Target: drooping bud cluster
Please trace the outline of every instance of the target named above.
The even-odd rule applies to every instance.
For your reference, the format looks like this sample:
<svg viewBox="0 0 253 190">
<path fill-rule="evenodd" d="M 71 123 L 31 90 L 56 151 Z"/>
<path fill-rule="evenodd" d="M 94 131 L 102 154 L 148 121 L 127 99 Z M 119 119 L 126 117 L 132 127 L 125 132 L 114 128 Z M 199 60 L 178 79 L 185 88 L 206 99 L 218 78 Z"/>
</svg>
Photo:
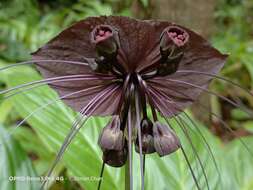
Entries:
<svg viewBox="0 0 253 190">
<path fill-rule="evenodd" d="M 150 154 L 156 152 L 160 155 L 158 156 L 164 156 L 170 154 L 174 152 L 181 147 L 181 145 L 179 139 L 173 131 L 172 129 L 171 129 L 167 126 L 157 121 L 153 124 L 149 119 L 143 119 L 140 126 L 141 128 L 141 135 L 142 153 L 145 154 Z M 135 144 L 135 149 L 138 154 L 140 149 L 139 146 L 139 140 L 137 137 Z"/>
<path fill-rule="evenodd" d="M 119 167 L 125 164 L 127 157 L 127 151 L 125 145 L 125 141 L 123 132 L 121 128 L 121 122 L 119 116 L 113 116 L 112 120 L 108 123 L 106 127 L 104 127 L 99 138 L 99 139 L 98 143 L 101 148 L 103 152 L 103 161 L 109 165 L 116 167 Z"/>
<path fill-rule="evenodd" d="M 183 29 L 177 26 L 170 26 L 166 28 L 165 28 L 161 35 L 160 42 L 160 50 L 162 58 L 158 69 L 158 74 L 161 76 L 165 76 L 173 73 L 177 71 L 177 70 L 179 63 L 183 57 L 185 48 L 189 39 L 189 34 Z"/>
<path fill-rule="evenodd" d="M 108 25 L 99 25 L 95 27 L 91 33 L 91 42 L 95 45 L 95 49 L 97 53 L 97 57 L 94 63 L 90 64 L 92 69 L 95 71 L 102 73 L 107 73 L 107 72 L 112 70 L 112 65 L 117 66 L 116 61 L 117 52 L 119 47 L 118 33 L 117 32 L 114 28 Z"/>
</svg>

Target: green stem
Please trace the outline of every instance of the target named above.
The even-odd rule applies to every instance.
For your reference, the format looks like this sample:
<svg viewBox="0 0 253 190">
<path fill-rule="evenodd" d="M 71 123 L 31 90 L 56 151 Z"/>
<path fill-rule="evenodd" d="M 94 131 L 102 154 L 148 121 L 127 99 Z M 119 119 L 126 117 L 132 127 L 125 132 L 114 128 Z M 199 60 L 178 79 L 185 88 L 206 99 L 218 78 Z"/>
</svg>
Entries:
<svg viewBox="0 0 253 190">
<path fill-rule="evenodd" d="M 125 165 L 125 190 L 130 190 L 130 179 L 129 164 L 129 158 L 128 156 L 127 161 Z"/>
</svg>

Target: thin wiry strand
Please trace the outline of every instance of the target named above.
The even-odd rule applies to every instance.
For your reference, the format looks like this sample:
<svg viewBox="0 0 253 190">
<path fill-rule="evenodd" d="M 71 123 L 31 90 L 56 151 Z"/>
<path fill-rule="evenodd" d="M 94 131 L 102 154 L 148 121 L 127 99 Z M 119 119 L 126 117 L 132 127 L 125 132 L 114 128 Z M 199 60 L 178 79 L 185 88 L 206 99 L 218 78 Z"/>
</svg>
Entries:
<svg viewBox="0 0 253 190">
<path fill-rule="evenodd" d="M 220 181 L 221 187 L 222 189 L 223 185 L 223 181 L 221 175 L 220 170 L 217 163 L 212 150 L 210 146 L 205 138 L 203 134 L 196 124 L 185 111 L 182 111 L 182 112 L 186 117 L 192 124 L 197 131 L 200 136 L 202 139 L 202 140 L 206 146 L 207 151 L 208 151 L 211 156 L 211 158 L 214 164 L 216 170 L 218 174 L 218 180 Z M 179 117 L 183 120 L 184 118 L 179 115 Z M 192 132 L 194 130 L 190 127 L 189 127 Z M 216 189 L 217 187 L 217 183 L 215 188 Z"/>
<path fill-rule="evenodd" d="M 203 109 L 219 120 L 222 124 L 222 128 L 223 127 L 227 130 L 228 130 L 235 136 L 236 136 L 235 132 L 231 129 L 225 121 L 216 114 L 212 112 L 204 105 L 200 103 L 198 103 L 202 109 Z M 244 147 L 248 152 L 251 156 L 252 160 L 253 158 L 253 152 L 251 150 L 244 141 L 241 137 L 238 137 L 239 141 L 241 142 Z M 208 145 L 208 150 L 209 148 L 212 156 L 212 158 L 215 164 L 216 169 L 219 175 L 219 177 L 220 175 L 221 177 L 220 172 L 218 168 L 217 162 L 215 160 L 213 153 L 212 154 L 211 149 L 207 142 L 206 145 Z M 203 135 L 200 130 L 196 125 L 196 124 L 194 125 L 195 127 L 199 132 L 203 138 L 204 141 L 206 141 Z M 180 93 L 182 95 L 186 97 L 190 97 L 189 96 L 183 93 Z M 220 176 L 221 184 L 223 187 L 222 183 L 223 185 L 222 180 L 222 179 Z M 179 93 L 180 92 L 176 90 L 174 91 Z M 190 119 L 192 123 L 195 123 L 191 120 L 193 119 Z M 179 109 L 177 109 L 181 111 L 183 110 Z M 189 115 L 188 118 L 190 118 Z M 185 112 L 184 113 L 187 115 Z"/>
<path fill-rule="evenodd" d="M 241 86 L 241 85 L 234 82 L 228 79 L 221 76 L 205 72 L 196 71 L 192 70 L 179 70 L 176 72 L 181 73 L 193 73 L 203 75 L 210 76 L 220 80 L 224 81 L 233 85 L 248 93 L 249 95 L 253 96 L 252 92 L 249 90 Z"/>
<path fill-rule="evenodd" d="M 100 190 L 102 182 L 102 179 L 104 171 L 105 166 L 105 162 L 103 160 L 102 167 L 100 173 L 100 177 L 98 185 L 97 190 Z"/>
<path fill-rule="evenodd" d="M 187 155 L 183 147 L 183 146 L 182 144 L 180 148 L 183 154 L 185 160 L 190 171 L 194 182 L 198 190 L 202 190 L 201 189 L 199 185 L 199 183 L 193 170 Z M 168 118 L 164 117 L 162 117 L 166 120 Z M 154 103 L 156 104 L 155 101 Z"/>
<path fill-rule="evenodd" d="M 18 89 L 26 87 L 33 85 L 39 84 L 43 85 L 50 84 L 56 82 L 67 82 L 63 80 L 65 80 L 69 79 L 69 81 L 74 80 L 95 80 L 99 78 L 91 75 L 67 75 L 65 76 L 55 77 L 39 80 L 30 82 L 13 87 L 5 90 L 0 91 L 0 94 L 5 94 Z M 107 77 L 101 79 L 114 79 L 111 77 L 107 78 Z"/>
<path fill-rule="evenodd" d="M 205 178 L 206 183 L 208 190 L 210 190 L 210 189 L 207 177 L 205 170 L 205 169 L 199 156 L 193 143 L 192 142 L 191 138 L 188 133 L 185 129 L 183 125 L 181 125 L 181 123 L 172 112 L 168 112 L 173 115 L 173 117 L 185 135 L 192 148 L 193 152 L 197 159 L 199 163 L 202 170 L 203 174 Z M 153 92 L 151 89 L 149 90 L 152 95 L 153 93 L 153 96 L 156 96 L 160 101 L 161 97 L 156 94 L 158 93 Z M 164 115 L 164 113 L 163 116 L 168 124 L 169 124 L 169 123 L 167 119 Z M 162 113 L 163 113 L 162 110 L 159 111 Z M 159 102 L 162 103 L 162 102 L 163 101 Z"/>
<path fill-rule="evenodd" d="M 137 74 L 139 84 L 142 89 L 143 93 L 146 94 L 147 94 L 148 101 L 151 108 L 154 121 L 157 121 L 157 117 L 155 113 L 155 109 L 154 107 L 155 103 L 151 97 L 150 92 L 149 94 L 147 83 L 143 80 L 142 79 L 139 74 L 138 76 Z"/>
<path fill-rule="evenodd" d="M 10 138 L 12 134 L 13 134 L 15 130 L 27 121 L 27 120 L 38 112 L 56 103 L 56 102 L 72 96 L 78 94 L 94 89 L 102 87 L 102 85 L 100 86 L 98 86 L 85 89 L 73 92 L 74 93 L 69 93 L 63 96 L 60 96 L 60 97 L 53 100 L 49 102 L 48 102 L 42 106 L 39 107 L 32 112 L 16 125 L 9 133 L 7 137 L 5 137 L 6 139 Z M 1 143 L 0 145 L 1 147 Z"/>
<path fill-rule="evenodd" d="M 132 164 L 132 123 L 133 125 L 132 119 L 131 106 L 130 104 L 128 115 L 127 127 L 128 131 L 128 154 L 129 170 L 129 189 L 132 190 L 133 190 L 133 175 L 132 171 L 133 173 L 132 167 L 133 169 Z"/>
<path fill-rule="evenodd" d="M 231 96 L 233 97 L 230 96 L 229 98 L 239 105 L 241 107 L 244 109 L 249 109 L 242 101 L 239 97 L 235 97 Z M 253 116 L 251 116 L 251 119 L 253 119 Z"/>
<path fill-rule="evenodd" d="M 88 63 L 76 61 L 60 60 L 52 60 L 48 59 L 50 60 L 34 60 L 21 62 L 13 64 L 7 65 L 9 66 L 1 67 L 0 70 L 1 71 L 14 67 L 20 66 L 33 64 L 38 63 L 51 63 L 49 62 L 56 63 L 63 63 L 68 64 L 83 65 L 88 66 Z"/>
<path fill-rule="evenodd" d="M 164 101 L 169 103 L 170 105 L 171 106 L 177 110 L 178 110 L 186 115 L 186 116 L 197 130 L 200 135 L 202 138 L 207 147 L 207 149 L 210 154 L 212 159 L 217 172 L 219 176 L 222 176 L 220 175 L 220 171 L 219 169 L 216 161 L 212 151 L 208 143 L 198 127 L 195 123 L 185 111 L 179 108 L 179 106 L 177 106 L 176 102 L 172 99 L 166 96 L 167 95 L 160 91 L 158 91 L 150 86 L 149 88 L 153 90 L 154 92 L 155 90 L 157 94 L 161 94 L 160 95 Z M 222 180 L 221 177 L 218 178 L 221 180 Z M 190 126 L 189 128 L 192 130 L 192 129 Z M 175 90 L 175 92 L 179 92 L 177 91 Z M 187 97 L 189 96 L 185 95 L 183 96 L 187 96 Z"/>
<path fill-rule="evenodd" d="M 191 166 L 190 162 L 184 149 L 182 145 L 181 147 L 181 150 L 185 159 L 187 164 L 189 168 L 193 178 L 198 190 L 201 190 L 198 183 L 197 179 Z"/>
<path fill-rule="evenodd" d="M 227 130 L 228 130 L 235 136 L 236 136 L 235 131 L 234 133 L 233 128 L 232 130 L 224 120 L 223 122 L 223 119 L 216 114 L 210 111 L 209 108 L 206 107 L 206 106 L 199 102 L 198 104 L 206 111 L 216 118 L 222 123 L 222 127 L 223 127 Z M 238 137 L 239 140 L 251 156 L 253 160 L 253 152 L 251 150 L 243 140 L 242 138 Z M 180 93 L 183 95 L 187 97 L 187 95 L 183 93 Z M 177 92 L 179 91 L 174 90 Z M 198 129 L 197 126 L 196 128 Z M 209 95 L 211 95 L 210 93 Z"/>
<path fill-rule="evenodd" d="M 198 181 L 201 180 L 201 178 L 203 175 L 201 175 L 201 173 L 204 174 L 204 177 L 206 182 L 207 181 L 206 185 L 207 184 L 207 187 L 209 187 L 208 183 L 207 178 L 205 177 L 206 175 L 204 173 L 205 173 L 205 170 L 203 169 L 204 167 L 203 166 L 204 166 L 204 164 L 202 164 L 202 161 L 200 159 L 197 152 L 195 146 L 193 144 L 192 140 L 191 140 L 191 138 L 190 139 L 189 132 L 186 130 L 186 127 L 183 126 L 185 124 L 182 123 L 182 120 L 179 119 L 179 120 L 177 118 L 178 116 L 172 116 L 173 119 L 178 125 L 185 136 L 188 142 L 190 143 L 190 146 L 191 146 L 192 150 L 195 159 L 197 159 L 198 162 L 198 164 L 196 164 L 196 169 L 197 169 L 197 176 L 196 179 L 198 179 Z M 162 116 L 164 118 L 165 121 L 169 125 L 170 124 L 168 118 L 165 117 L 165 116 Z M 199 173 L 199 167 L 198 166 L 200 165 L 201 168 L 201 173 Z M 188 125 L 187 127 L 189 127 Z M 198 164 L 200 164 L 198 165 Z M 204 171 L 204 172 L 203 172 Z M 202 188 L 201 189 L 202 189 Z"/>
<path fill-rule="evenodd" d="M 179 80 L 171 79 L 165 79 L 165 81 L 166 81 L 182 84 L 189 85 L 189 86 L 197 88 L 206 92 L 212 95 L 216 96 L 221 99 L 227 102 L 236 107 L 241 109 L 251 116 L 252 118 L 253 116 L 253 112 L 250 110 L 246 109 L 242 107 L 238 104 L 237 103 L 232 101 L 224 96 L 221 95 L 210 90 L 200 86 L 187 82 Z"/>
<path fill-rule="evenodd" d="M 140 115 L 141 111 L 140 112 L 139 98 L 138 93 L 135 93 L 135 100 L 136 116 L 136 120 L 137 124 L 136 126 L 137 128 L 139 148 L 140 163 L 141 173 L 141 190 L 144 190 L 145 186 L 144 179 L 144 164 L 143 160 L 142 145 L 142 140 L 140 124 L 141 123 L 140 119 Z"/>
<path fill-rule="evenodd" d="M 188 141 L 190 144 L 194 153 L 195 154 L 198 161 L 200 165 L 201 169 L 204 172 L 202 172 L 204 176 L 206 184 L 208 190 L 210 190 L 209 182 L 208 181 L 207 174 L 206 174 L 204 165 L 201 160 L 193 143 L 190 136 L 186 126 L 185 126 L 187 123 L 179 117 L 179 122 L 181 123 L 180 127 L 183 132 L 188 140 Z"/>
<path fill-rule="evenodd" d="M 64 141 L 51 167 L 50 168 L 46 177 L 50 177 L 51 176 L 54 169 L 58 163 L 61 159 L 66 149 L 78 132 L 84 124 L 88 119 L 90 117 L 86 116 L 88 117 L 85 116 L 90 107 L 94 106 L 91 112 L 92 113 L 99 106 L 101 101 L 103 101 L 111 95 L 111 93 L 117 89 L 118 89 L 118 86 L 113 86 L 115 87 L 109 86 L 107 89 L 101 92 L 94 97 L 86 106 L 82 108 L 80 112 L 82 116 L 79 119 L 79 115 L 76 117 L 75 122 L 74 122 L 70 131 L 64 140 Z M 42 184 L 40 189 L 43 190 L 47 182 L 45 179 Z M 85 119 L 82 117 L 86 117 Z"/>
<path fill-rule="evenodd" d="M 90 78 L 73 78 L 69 79 L 63 79 L 51 81 L 47 83 L 44 83 L 36 84 L 33 86 L 27 88 L 26 86 L 24 89 L 18 90 L 18 91 L 6 96 L 4 96 L 3 100 L 6 100 L 16 95 L 20 94 L 24 92 L 27 92 L 36 88 L 51 84 L 59 83 L 63 82 L 78 81 L 82 80 L 82 81 L 86 80 L 90 80 Z M 109 80 L 108 83 L 110 83 Z"/>
<path fill-rule="evenodd" d="M 122 106 L 124 102 L 125 94 L 127 94 L 127 90 L 130 79 L 130 75 L 128 74 L 125 79 L 124 84 L 123 82 L 122 93 L 120 99 L 120 101 L 118 102 L 120 102 L 117 110 L 116 113 L 120 113 L 120 112 L 122 108 Z"/>
<path fill-rule="evenodd" d="M 181 146 L 181 149 L 184 157 L 189 168 L 193 178 L 195 184 L 198 190 L 201 190 L 197 179 L 193 170 L 190 163 L 188 158 L 184 150 L 183 146 Z M 151 97 L 150 93 L 149 92 L 147 84 L 146 85 L 145 81 L 141 80 L 139 80 L 140 85 L 142 85 L 144 90 L 145 90 L 145 92 L 148 96 L 148 97 L 150 104 L 151 105 L 156 106 L 154 105 L 158 106 L 153 100 Z M 154 108 L 153 109 L 154 111 Z"/>
<path fill-rule="evenodd" d="M 248 152 L 251 156 L 252 160 L 253 158 L 253 153 L 252 151 L 244 141 L 242 138 L 237 136 L 233 129 L 232 130 L 230 126 L 229 128 L 229 126 L 220 116 L 215 113 L 211 112 L 206 106 L 200 103 L 198 103 L 202 109 L 203 109 L 219 120 L 220 123 L 221 121 L 222 127 L 223 127 L 227 130 L 229 130 L 234 136 L 238 138 L 238 139 L 242 144 L 244 147 Z"/>
<path fill-rule="evenodd" d="M 49 178 L 52 174 L 52 173 L 56 166 L 59 162 L 61 159 L 63 155 L 63 154 L 70 143 L 81 127 L 82 126 L 83 126 L 88 119 L 87 117 L 83 122 L 78 122 L 76 125 L 73 125 L 69 133 L 65 138 L 63 143 L 52 165 L 49 170 L 47 176 L 46 174 L 46 178 Z M 47 180 L 44 180 L 42 184 L 40 189 L 43 190 L 46 184 L 47 184 Z M 78 124 L 80 123 L 80 127 Z"/>
</svg>

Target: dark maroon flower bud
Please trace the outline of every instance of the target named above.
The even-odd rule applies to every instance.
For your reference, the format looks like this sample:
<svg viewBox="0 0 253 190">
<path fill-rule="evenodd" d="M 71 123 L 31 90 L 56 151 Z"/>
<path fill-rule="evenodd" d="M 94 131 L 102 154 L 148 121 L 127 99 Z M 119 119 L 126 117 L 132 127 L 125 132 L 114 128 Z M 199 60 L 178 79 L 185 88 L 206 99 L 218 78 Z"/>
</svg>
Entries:
<svg viewBox="0 0 253 190">
<path fill-rule="evenodd" d="M 154 142 L 154 146 L 156 151 L 159 155 L 160 156 L 164 156 L 174 152 L 175 151 L 181 147 L 181 145 L 179 139 L 174 132 L 174 131 L 164 124 L 157 122 L 156 121 L 153 128 Z"/>
<path fill-rule="evenodd" d="M 174 73 L 177 69 L 180 62 L 183 57 L 184 53 L 184 50 L 189 39 L 189 34 L 183 29 L 177 26 L 168 26 L 162 33 L 160 41 L 160 50 L 162 58 L 160 64 L 160 66 L 158 70 L 158 74 L 163 76 Z"/>
<path fill-rule="evenodd" d="M 183 29 L 177 26 L 170 26 L 166 28 L 163 30 L 160 41 L 160 48 L 162 55 L 167 56 L 171 56 L 169 57 L 175 56 L 180 53 L 183 53 L 183 51 L 185 47 L 188 42 L 189 38 L 189 34 Z"/>
<path fill-rule="evenodd" d="M 127 152 L 127 148 L 123 147 L 125 148 L 122 148 L 122 150 L 107 150 L 103 151 L 103 161 L 107 164 L 113 167 L 119 167 L 123 166 L 126 162 L 128 153 Z"/>
<path fill-rule="evenodd" d="M 107 125 L 103 130 L 99 138 L 99 139 L 98 143 L 102 150 L 122 150 L 122 149 L 124 145 L 124 137 L 123 132 L 120 127 L 121 126 L 121 122 L 119 116 L 113 116 L 112 120 Z"/>
<path fill-rule="evenodd" d="M 153 131 L 153 125 L 152 121 L 147 118 L 141 121 L 141 135 L 142 153 L 145 154 L 150 154 L 155 152 L 154 144 Z M 139 140 L 138 135 L 135 144 L 135 149 L 139 154 Z"/>
<path fill-rule="evenodd" d="M 91 34 L 92 39 L 92 43 L 96 44 L 95 45 L 96 50 L 99 56 L 102 56 L 106 58 L 111 58 L 116 56 L 118 47 L 118 34 L 116 30 L 110 26 L 108 25 L 97 25 L 93 30 Z"/>
</svg>

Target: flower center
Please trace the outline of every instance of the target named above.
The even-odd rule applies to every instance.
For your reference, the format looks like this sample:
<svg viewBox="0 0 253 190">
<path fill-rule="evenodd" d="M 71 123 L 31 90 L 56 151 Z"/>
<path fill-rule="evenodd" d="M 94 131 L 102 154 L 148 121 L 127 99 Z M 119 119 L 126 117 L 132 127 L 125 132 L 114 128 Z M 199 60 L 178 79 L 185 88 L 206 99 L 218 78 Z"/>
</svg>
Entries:
<svg viewBox="0 0 253 190">
<path fill-rule="evenodd" d="M 108 28 L 100 27 L 102 28 L 98 28 L 95 35 L 95 40 L 97 43 L 106 39 L 112 36 L 112 30 L 111 32 Z"/>
<path fill-rule="evenodd" d="M 188 34 L 182 30 L 181 30 L 178 28 L 171 28 L 166 32 L 169 38 L 178 46 L 179 46 L 179 47 L 184 45 L 188 39 Z"/>
</svg>

